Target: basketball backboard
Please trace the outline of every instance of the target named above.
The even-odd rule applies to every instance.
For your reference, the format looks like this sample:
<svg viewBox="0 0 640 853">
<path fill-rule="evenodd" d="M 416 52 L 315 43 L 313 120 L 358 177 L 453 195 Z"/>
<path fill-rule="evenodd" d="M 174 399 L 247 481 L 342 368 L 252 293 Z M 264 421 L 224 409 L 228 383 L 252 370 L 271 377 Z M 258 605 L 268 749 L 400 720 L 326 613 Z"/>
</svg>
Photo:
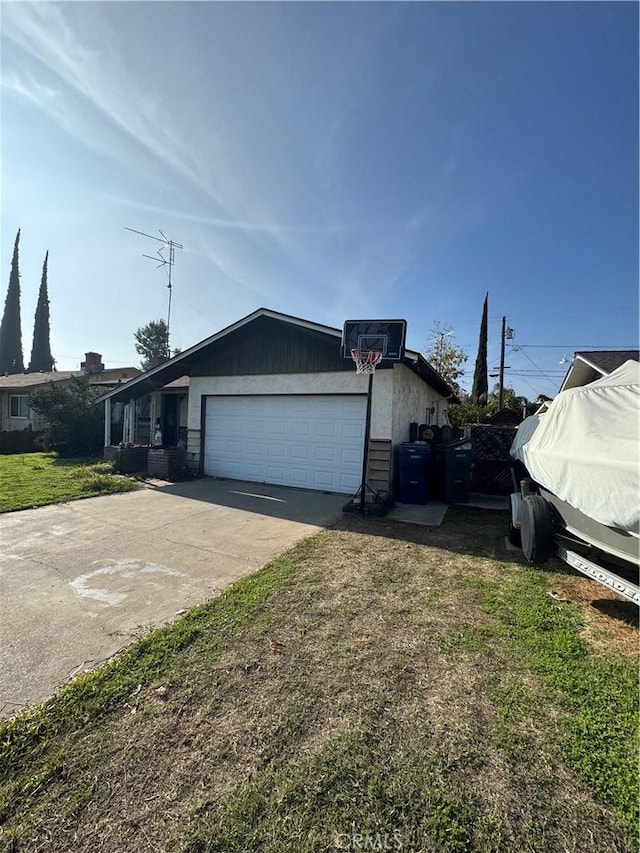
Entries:
<svg viewBox="0 0 640 853">
<path fill-rule="evenodd" d="M 344 359 L 352 359 L 351 351 L 355 349 L 381 351 L 383 355 L 382 361 L 393 362 L 402 361 L 404 357 L 406 334 L 406 320 L 349 320 L 344 323 L 342 342 L 342 353 Z"/>
</svg>

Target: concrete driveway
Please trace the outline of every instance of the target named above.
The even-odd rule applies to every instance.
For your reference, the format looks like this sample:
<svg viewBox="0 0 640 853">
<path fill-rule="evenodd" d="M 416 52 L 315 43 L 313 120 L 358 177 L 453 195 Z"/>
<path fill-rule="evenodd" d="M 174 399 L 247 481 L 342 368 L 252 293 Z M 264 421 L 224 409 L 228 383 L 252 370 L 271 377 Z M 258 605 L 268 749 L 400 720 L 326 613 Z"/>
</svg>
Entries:
<svg viewBox="0 0 640 853">
<path fill-rule="evenodd" d="M 243 576 L 250 574 L 295 542 L 327 525 L 340 514 L 346 496 L 206 478 L 183 484 L 161 484 L 136 492 L 95 498 L 7 514 L 0 519 L 2 568 L 0 608 L 0 715 L 5 717 L 46 698 L 72 677 L 102 663 L 141 634 L 174 618 L 178 612 L 212 597 Z"/>
</svg>

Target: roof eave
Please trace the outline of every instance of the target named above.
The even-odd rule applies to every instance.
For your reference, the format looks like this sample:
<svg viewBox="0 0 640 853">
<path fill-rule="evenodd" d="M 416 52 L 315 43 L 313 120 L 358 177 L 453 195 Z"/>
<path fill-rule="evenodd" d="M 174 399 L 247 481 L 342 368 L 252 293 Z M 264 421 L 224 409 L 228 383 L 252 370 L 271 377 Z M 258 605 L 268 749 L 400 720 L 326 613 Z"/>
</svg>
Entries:
<svg viewBox="0 0 640 853">
<path fill-rule="evenodd" d="M 159 365 L 145 372 L 123 384 L 109 393 L 101 396 L 97 402 L 103 402 L 111 397 L 133 388 L 143 382 L 153 382 L 154 377 L 179 363 L 188 359 L 203 349 L 261 317 L 266 317 L 288 323 L 292 325 L 330 335 L 340 339 L 342 335 L 341 330 L 288 315 L 266 308 L 260 308 L 255 311 Z"/>
<path fill-rule="evenodd" d="M 429 378 L 421 377 L 428 384 L 445 398 L 450 403 L 456 405 L 461 403 L 453 389 L 446 381 L 424 357 L 421 353 L 411 350 L 405 350 L 405 357 L 410 359 L 417 365 L 419 363 L 423 365 Z"/>
</svg>

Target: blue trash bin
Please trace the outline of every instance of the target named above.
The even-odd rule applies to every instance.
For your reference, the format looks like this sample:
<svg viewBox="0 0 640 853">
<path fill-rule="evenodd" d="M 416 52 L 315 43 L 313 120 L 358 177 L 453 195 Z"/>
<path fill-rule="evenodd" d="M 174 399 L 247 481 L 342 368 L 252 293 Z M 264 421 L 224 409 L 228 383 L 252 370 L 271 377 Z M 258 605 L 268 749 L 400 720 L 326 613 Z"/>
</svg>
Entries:
<svg viewBox="0 0 640 853">
<path fill-rule="evenodd" d="M 419 443 L 403 443 L 398 445 L 396 450 L 397 478 L 397 498 L 401 503 L 418 504 L 425 504 L 428 499 L 431 456 L 431 448 L 429 444 L 417 442 Z"/>
</svg>

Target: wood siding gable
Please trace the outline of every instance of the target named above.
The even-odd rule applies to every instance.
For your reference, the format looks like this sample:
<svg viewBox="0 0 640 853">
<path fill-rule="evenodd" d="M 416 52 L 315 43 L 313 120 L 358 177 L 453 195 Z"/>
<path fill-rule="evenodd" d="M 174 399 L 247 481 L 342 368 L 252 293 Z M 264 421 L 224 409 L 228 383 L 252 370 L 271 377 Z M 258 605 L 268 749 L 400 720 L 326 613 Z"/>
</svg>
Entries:
<svg viewBox="0 0 640 853">
<path fill-rule="evenodd" d="M 211 345 L 191 367 L 190 376 L 227 376 L 316 372 L 330 372 L 354 369 L 353 363 L 342 358 L 339 338 L 312 330 L 302 328 L 271 318 L 261 317 Z"/>
</svg>

